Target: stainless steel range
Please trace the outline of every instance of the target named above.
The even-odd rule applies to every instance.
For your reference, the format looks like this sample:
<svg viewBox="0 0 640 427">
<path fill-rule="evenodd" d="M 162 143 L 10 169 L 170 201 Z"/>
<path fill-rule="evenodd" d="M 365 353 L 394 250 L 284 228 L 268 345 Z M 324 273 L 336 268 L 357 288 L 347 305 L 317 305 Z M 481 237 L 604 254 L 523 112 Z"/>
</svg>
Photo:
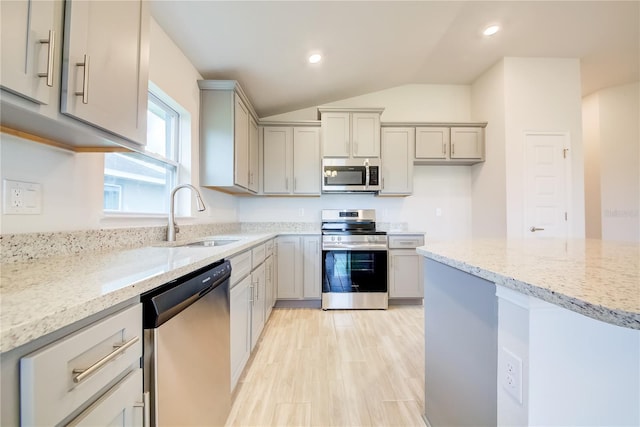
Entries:
<svg viewBox="0 0 640 427">
<path fill-rule="evenodd" d="M 388 249 L 386 232 L 376 230 L 375 210 L 322 210 L 322 232 L 323 278 L 322 309 L 384 309 L 388 308 L 387 263 Z"/>
</svg>

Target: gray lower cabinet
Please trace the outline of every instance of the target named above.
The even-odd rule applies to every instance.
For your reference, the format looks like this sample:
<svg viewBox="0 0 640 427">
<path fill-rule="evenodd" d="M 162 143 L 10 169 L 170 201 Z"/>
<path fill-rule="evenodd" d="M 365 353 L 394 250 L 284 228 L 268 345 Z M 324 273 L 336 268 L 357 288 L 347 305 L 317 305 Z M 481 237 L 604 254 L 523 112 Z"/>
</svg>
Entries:
<svg viewBox="0 0 640 427">
<path fill-rule="evenodd" d="M 259 339 L 270 314 L 274 303 L 273 274 L 273 240 L 270 240 L 240 254 L 231 257 L 232 273 L 230 287 L 230 337 L 231 391 L 233 392 L 254 349 Z"/>
<path fill-rule="evenodd" d="M 389 298 L 423 298 L 423 257 L 417 254 L 415 248 L 424 245 L 424 237 L 422 234 L 410 235 L 402 234 L 404 235 L 389 235 Z"/>
<path fill-rule="evenodd" d="M 139 303 L 92 324 L 29 354 L 20 358 L 20 425 L 105 425 L 142 426 L 144 410 L 142 372 L 140 365 L 143 341 L 142 332 L 142 309 Z"/>
<path fill-rule="evenodd" d="M 321 261 L 320 236 L 282 236 L 277 238 L 277 299 L 291 300 L 302 299 L 321 299 Z"/>
</svg>

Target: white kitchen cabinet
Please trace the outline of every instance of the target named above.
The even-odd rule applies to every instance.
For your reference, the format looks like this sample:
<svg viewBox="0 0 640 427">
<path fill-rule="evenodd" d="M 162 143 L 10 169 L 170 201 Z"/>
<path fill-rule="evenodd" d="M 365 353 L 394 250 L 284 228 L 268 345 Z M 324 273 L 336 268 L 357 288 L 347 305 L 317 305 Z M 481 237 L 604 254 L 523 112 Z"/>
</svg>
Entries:
<svg viewBox="0 0 640 427">
<path fill-rule="evenodd" d="M 415 134 L 414 128 L 396 128 L 391 127 L 382 129 L 381 153 L 382 155 L 382 178 L 380 195 L 410 195 L 413 191 L 413 162 L 414 156 Z"/>
<path fill-rule="evenodd" d="M 389 241 L 389 298 L 423 298 L 423 257 L 416 253 L 415 248 L 424 245 L 424 235 L 420 234 L 412 235 L 405 234 L 399 235 L 394 235 L 390 234 L 388 237 Z"/>
<path fill-rule="evenodd" d="M 384 109 L 344 109 L 327 107 L 319 109 L 321 116 L 322 140 L 322 157 L 345 158 L 380 158 L 380 115 Z"/>
<path fill-rule="evenodd" d="M 63 5 L 62 0 L 48 1 L 22 0 L 24 1 L 0 1 L 0 42 L 2 53 L 0 80 L 1 87 L 39 104 L 49 104 L 57 99 L 55 95 L 60 89 L 60 56 L 63 31 L 62 23 Z"/>
<path fill-rule="evenodd" d="M 450 164 L 469 165 L 484 161 L 484 128 L 485 124 L 477 126 L 424 127 L 416 127 L 415 155 L 414 160 L 416 164 Z"/>
<path fill-rule="evenodd" d="M 265 322 L 269 319 L 275 302 L 276 291 L 275 286 L 275 273 L 274 264 L 275 254 L 274 254 L 267 257 L 265 261 Z"/>
<path fill-rule="evenodd" d="M 303 297 L 306 299 L 321 299 L 321 280 L 322 276 L 321 261 L 321 236 L 305 236 L 302 238 L 303 244 Z"/>
<path fill-rule="evenodd" d="M 250 356 L 251 348 L 251 290 L 251 276 L 247 275 L 236 284 L 232 284 L 230 291 L 230 352 L 231 374 L 231 391 L 233 391 L 239 379 Z"/>
<path fill-rule="evenodd" d="M 318 127 L 277 127 L 265 126 L 263 130 L 264 173 L 263 180 L 263 194 L 300 195 L 320 195 L 321 176 L 320 167 L 320 133 Z"/>
<path fill-rule="evenodd" d="M 254 349 L 265 325 L 266 299 L 266 291 L 265 282 L 266 278 L 265 271 L 265 265 L 263 261 L 257 268 L 255 268 L 251 275 L 251 289 L 252 293 L 251 300 L 251 352 Z"/>
<path fill-rule="evenodd" d="M 150 15 L 148 1 L 101 1 L 67 0 L 65 10 L 64 58 L 62 68 L 61 112 L 139 144 L 146 144 L 149 42 L 148 40 Z"/>
<path fill-rule="evenodd" d="M 277 262 L 277 299 L 300 299 L 303 295 L 303 257 L 300 236 L 281 236 L 277 238 L 276 246 Z"/>
<path fill-rule="evenodd" d="M 259 173 L 256 166 L 258 155 L 255 144 L 259 144 L 257 121 L 257 116 L 243 91 L 236 81 L 200 80 L 198 84 L 201 90 L 200 95 L 200 185 L 232 193 L 256 193 L 259 188 Z"/>
<path fill-rule="evenodd" d="M 249 190 L 257 194 L 259 190 L 259 129 L 255 119 L 250 116 L 249 121 L 249 163 L 248 186 Z"/>
<path fill-rule="evenodd" d="M 142 308 L 140 303 L 100 320 L 47 346 L 24 356 L 20 361 L 20 417 L 22 425 L 54 425 L 62 422 L 87 403 L 95 404 L 91 417 L 104 426 L 113 419 L 104 418 L 119 407 L 125 408 L 129 420 L 134 419 L 131 411 L 134 405 L 143 404 L 143 386 L 140 371 L 140 359 L 142 355 Z M 96 410 L 100 402 L 108 399 L 112 402 Z M 81 419 L 92 412 L 91 408 L 80 415 Z M 128 377 L 133 373 L 133 379 Z"/>
</svg>

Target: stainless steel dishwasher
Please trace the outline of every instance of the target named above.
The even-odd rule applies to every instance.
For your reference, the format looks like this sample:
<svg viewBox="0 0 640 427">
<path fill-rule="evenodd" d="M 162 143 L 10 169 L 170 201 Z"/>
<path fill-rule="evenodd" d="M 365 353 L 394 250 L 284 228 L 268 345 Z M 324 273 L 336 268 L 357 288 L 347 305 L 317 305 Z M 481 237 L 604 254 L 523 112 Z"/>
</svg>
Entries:
<svg viewBox="0 0 640 427">
<path fill-rule="evenodd" d="M 229 281 L 231 270 L 230 261 L 219 261 L 142 295 L 144 338 L 144 387 L 150 398 L 150 420 L 152 426 L 224 426 L 231 405 L 230 384 Z"/>
</svg>

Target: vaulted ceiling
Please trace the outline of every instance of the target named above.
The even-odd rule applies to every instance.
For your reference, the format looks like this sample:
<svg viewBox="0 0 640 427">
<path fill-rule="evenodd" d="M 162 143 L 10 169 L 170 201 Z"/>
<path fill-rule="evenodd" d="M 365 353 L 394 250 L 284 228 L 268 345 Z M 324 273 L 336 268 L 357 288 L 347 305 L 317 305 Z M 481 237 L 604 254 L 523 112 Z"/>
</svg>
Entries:
<svg viewBox="0 0 640 427">
<path fill-rule="evenodd" d="M 151 0 L 152 15 L 206 79 L 234 79 L 240 81 L 261 118 L 410 83 L 451 84 L 469 84 L 504 56 L 581 58 L 583 96 L 602 88 L 640 80 L 640 1 L 388 1 L 225 1 Z M 502 30 L 490 37 L 482 36 L 482 30 L 490 24 L 498 24 Z M 324 59 L 318 64 L 308 64 L 307 57 L 314 52 L 322 53 Z"/>
</svg>

